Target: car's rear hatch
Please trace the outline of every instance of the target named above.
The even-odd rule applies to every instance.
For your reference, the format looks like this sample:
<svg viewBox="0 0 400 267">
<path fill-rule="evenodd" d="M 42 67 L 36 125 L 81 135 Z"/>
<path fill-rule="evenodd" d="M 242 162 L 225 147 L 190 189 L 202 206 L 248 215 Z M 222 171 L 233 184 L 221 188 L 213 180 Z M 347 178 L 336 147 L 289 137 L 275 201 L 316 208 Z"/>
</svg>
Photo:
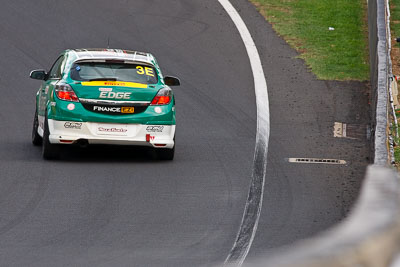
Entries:
<svg viewBox="0 0 400 267">
<path fill-rule="evenodd" d="M 151 85 L 119 81 L 88 81 L 84 82 L 75 82 L 71 84 L 72 87 L 85 109 L 98 113 L 118 115 L 141 113 L 146 110 L 157 93 L 159 88 L 155 85 Z"/>
</svg>

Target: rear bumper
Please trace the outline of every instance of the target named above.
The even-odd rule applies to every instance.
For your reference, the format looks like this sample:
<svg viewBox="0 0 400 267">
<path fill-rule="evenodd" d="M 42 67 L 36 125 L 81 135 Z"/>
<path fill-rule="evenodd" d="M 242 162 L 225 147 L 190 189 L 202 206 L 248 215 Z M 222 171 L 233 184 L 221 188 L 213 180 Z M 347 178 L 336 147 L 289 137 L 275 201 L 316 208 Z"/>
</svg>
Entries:
<svg viewBox="0 0 400 267">
<path fill-rule="evenodd" d="M 49 138 L 50 143 L 55 144 L 74 144 L 81 140 L 86 140 L 90 144 L 104 144 L 127 145 L 149 146 L 159 148 L 174 148 L 175 125 L 155 125 L 133 124 L 104 123 L 86 122 L 61 121 L 49 119 L 48 123 L 50 135 Z"/>
</svg>

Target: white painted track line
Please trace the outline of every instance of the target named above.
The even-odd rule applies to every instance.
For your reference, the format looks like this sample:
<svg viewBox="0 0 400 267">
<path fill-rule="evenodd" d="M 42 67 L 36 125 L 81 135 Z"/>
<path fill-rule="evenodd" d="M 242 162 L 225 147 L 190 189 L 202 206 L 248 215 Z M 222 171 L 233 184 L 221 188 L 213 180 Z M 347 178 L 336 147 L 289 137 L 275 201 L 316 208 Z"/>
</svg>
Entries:
<svg viewBox="0 0 400 267">
<path fill-rule="evenodd" d="M 225 264 L 241 266 L 249 251 L 255 235 L 257 228 L 261 210 L 263 198 L 264 186 L 266 171 L 266 164 L 270 131 L 269 104 L 267 85 L 263 69 L 258 51 L 251 35 L 246 25 L 236 10 L 228 0 L 218 0 L 229 15 L 239 32 L 245 46 L 249 58 L 254 80 L 255 93 L 256 97 L 257 115 L 257 127 L 256 144 L 254 158 L 251 188 L 250 188 L 248 200 L 247 200 L 241 224 L 237 237 L 229 255 L 225 260 Z M 249 210 L 257 208 L 257 213 L 255 217 L 247 216 Z M 254 203 L 253 192 L 258 192 L 259 195 L 257 203 Z M 244 229 L 250 226 L 252 227 L 251 233 L 245 232 L 247 236 L 243 237 L 244 233 Z"/>
</svg>

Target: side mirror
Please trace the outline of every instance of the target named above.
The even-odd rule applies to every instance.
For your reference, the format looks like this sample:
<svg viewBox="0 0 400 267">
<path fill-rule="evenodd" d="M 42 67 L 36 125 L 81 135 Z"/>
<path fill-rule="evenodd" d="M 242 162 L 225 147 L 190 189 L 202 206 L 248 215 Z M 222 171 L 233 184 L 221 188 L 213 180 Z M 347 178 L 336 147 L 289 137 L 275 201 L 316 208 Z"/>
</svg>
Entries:
<svg viewBox="0 0 400 267">
<path fill-rule="evenodd" d="M 180 84 L 180 80 L 178 78 L 170 76 L 166 76 L 165 78 L 164 76 L 164 81 L 166 85 L 171 86 L 179 86 Z"/>
<path fill-rule="evenodd" d="M 40 80 L 46 80 L 47 76 L 47 74 L 45 70 L 32 70 L 30 74 L 30 78 Z"/>
</svg>

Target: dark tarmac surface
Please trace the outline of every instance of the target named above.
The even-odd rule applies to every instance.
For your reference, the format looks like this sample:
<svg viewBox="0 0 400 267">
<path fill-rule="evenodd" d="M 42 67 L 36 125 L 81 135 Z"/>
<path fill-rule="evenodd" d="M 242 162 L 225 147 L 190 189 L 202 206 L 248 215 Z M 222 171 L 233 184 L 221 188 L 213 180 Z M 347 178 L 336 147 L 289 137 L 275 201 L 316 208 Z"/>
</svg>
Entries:
<svg viewBox="0 0 400 267">
<path fill-rule="evenodd" d="M 2 125 L 0 133 L 0 266 L 210 266 L 223 263 L 234 242 L 241 220 L 250 182 L 256 130 L 256 111 L 252 72 L 244 46 L 234 25 L 217 1 L 157 0 L 113 1 L 99 0 L 79 1 L 20 0 L 2 2 L 0 32 L 0 86 L 2 94 L 0 101 L 0 116 Z M 248 258 L 260 257 L 266 250 L 310 236 L 340 221 L 346 214 L 357 195 L 368 160 L 368 142 L 364 134 L 358 139 L 333 138 L 333 122 L 342 122 L 363 127 L 369 122 L 367 87 L 362 83 L 317 81 L 305 68 L 302 61 L 294 58 L 297 54 L 284 43 L 246 0 L 231 1 L 240 12 L 254 38 L 262 59 L 269 92 L 271 128 L 263 207 L 257 233 Z M 31 145 L 30 138 L 35 95 L 40 83 L 28 78 L 30 69 L 48 69 L 61 51 L 68 48 L 106 47 L 109 37 L 110 47 L 151 52 L 155 55 L 164 73 L 181 77 L 182 86 L 174 88 L 177 101 L 177 141 L 176 156 L 174 162 L 160 162 L 153 159 L 141 148 L 99 146 L 82 149 L 66 149 L 60 161 L 43 161 L 40 149 Z M 348 161 L 347 165 L 294 164 L 285 161 L 290 157 L 336 158 Z"/>
</svg>

